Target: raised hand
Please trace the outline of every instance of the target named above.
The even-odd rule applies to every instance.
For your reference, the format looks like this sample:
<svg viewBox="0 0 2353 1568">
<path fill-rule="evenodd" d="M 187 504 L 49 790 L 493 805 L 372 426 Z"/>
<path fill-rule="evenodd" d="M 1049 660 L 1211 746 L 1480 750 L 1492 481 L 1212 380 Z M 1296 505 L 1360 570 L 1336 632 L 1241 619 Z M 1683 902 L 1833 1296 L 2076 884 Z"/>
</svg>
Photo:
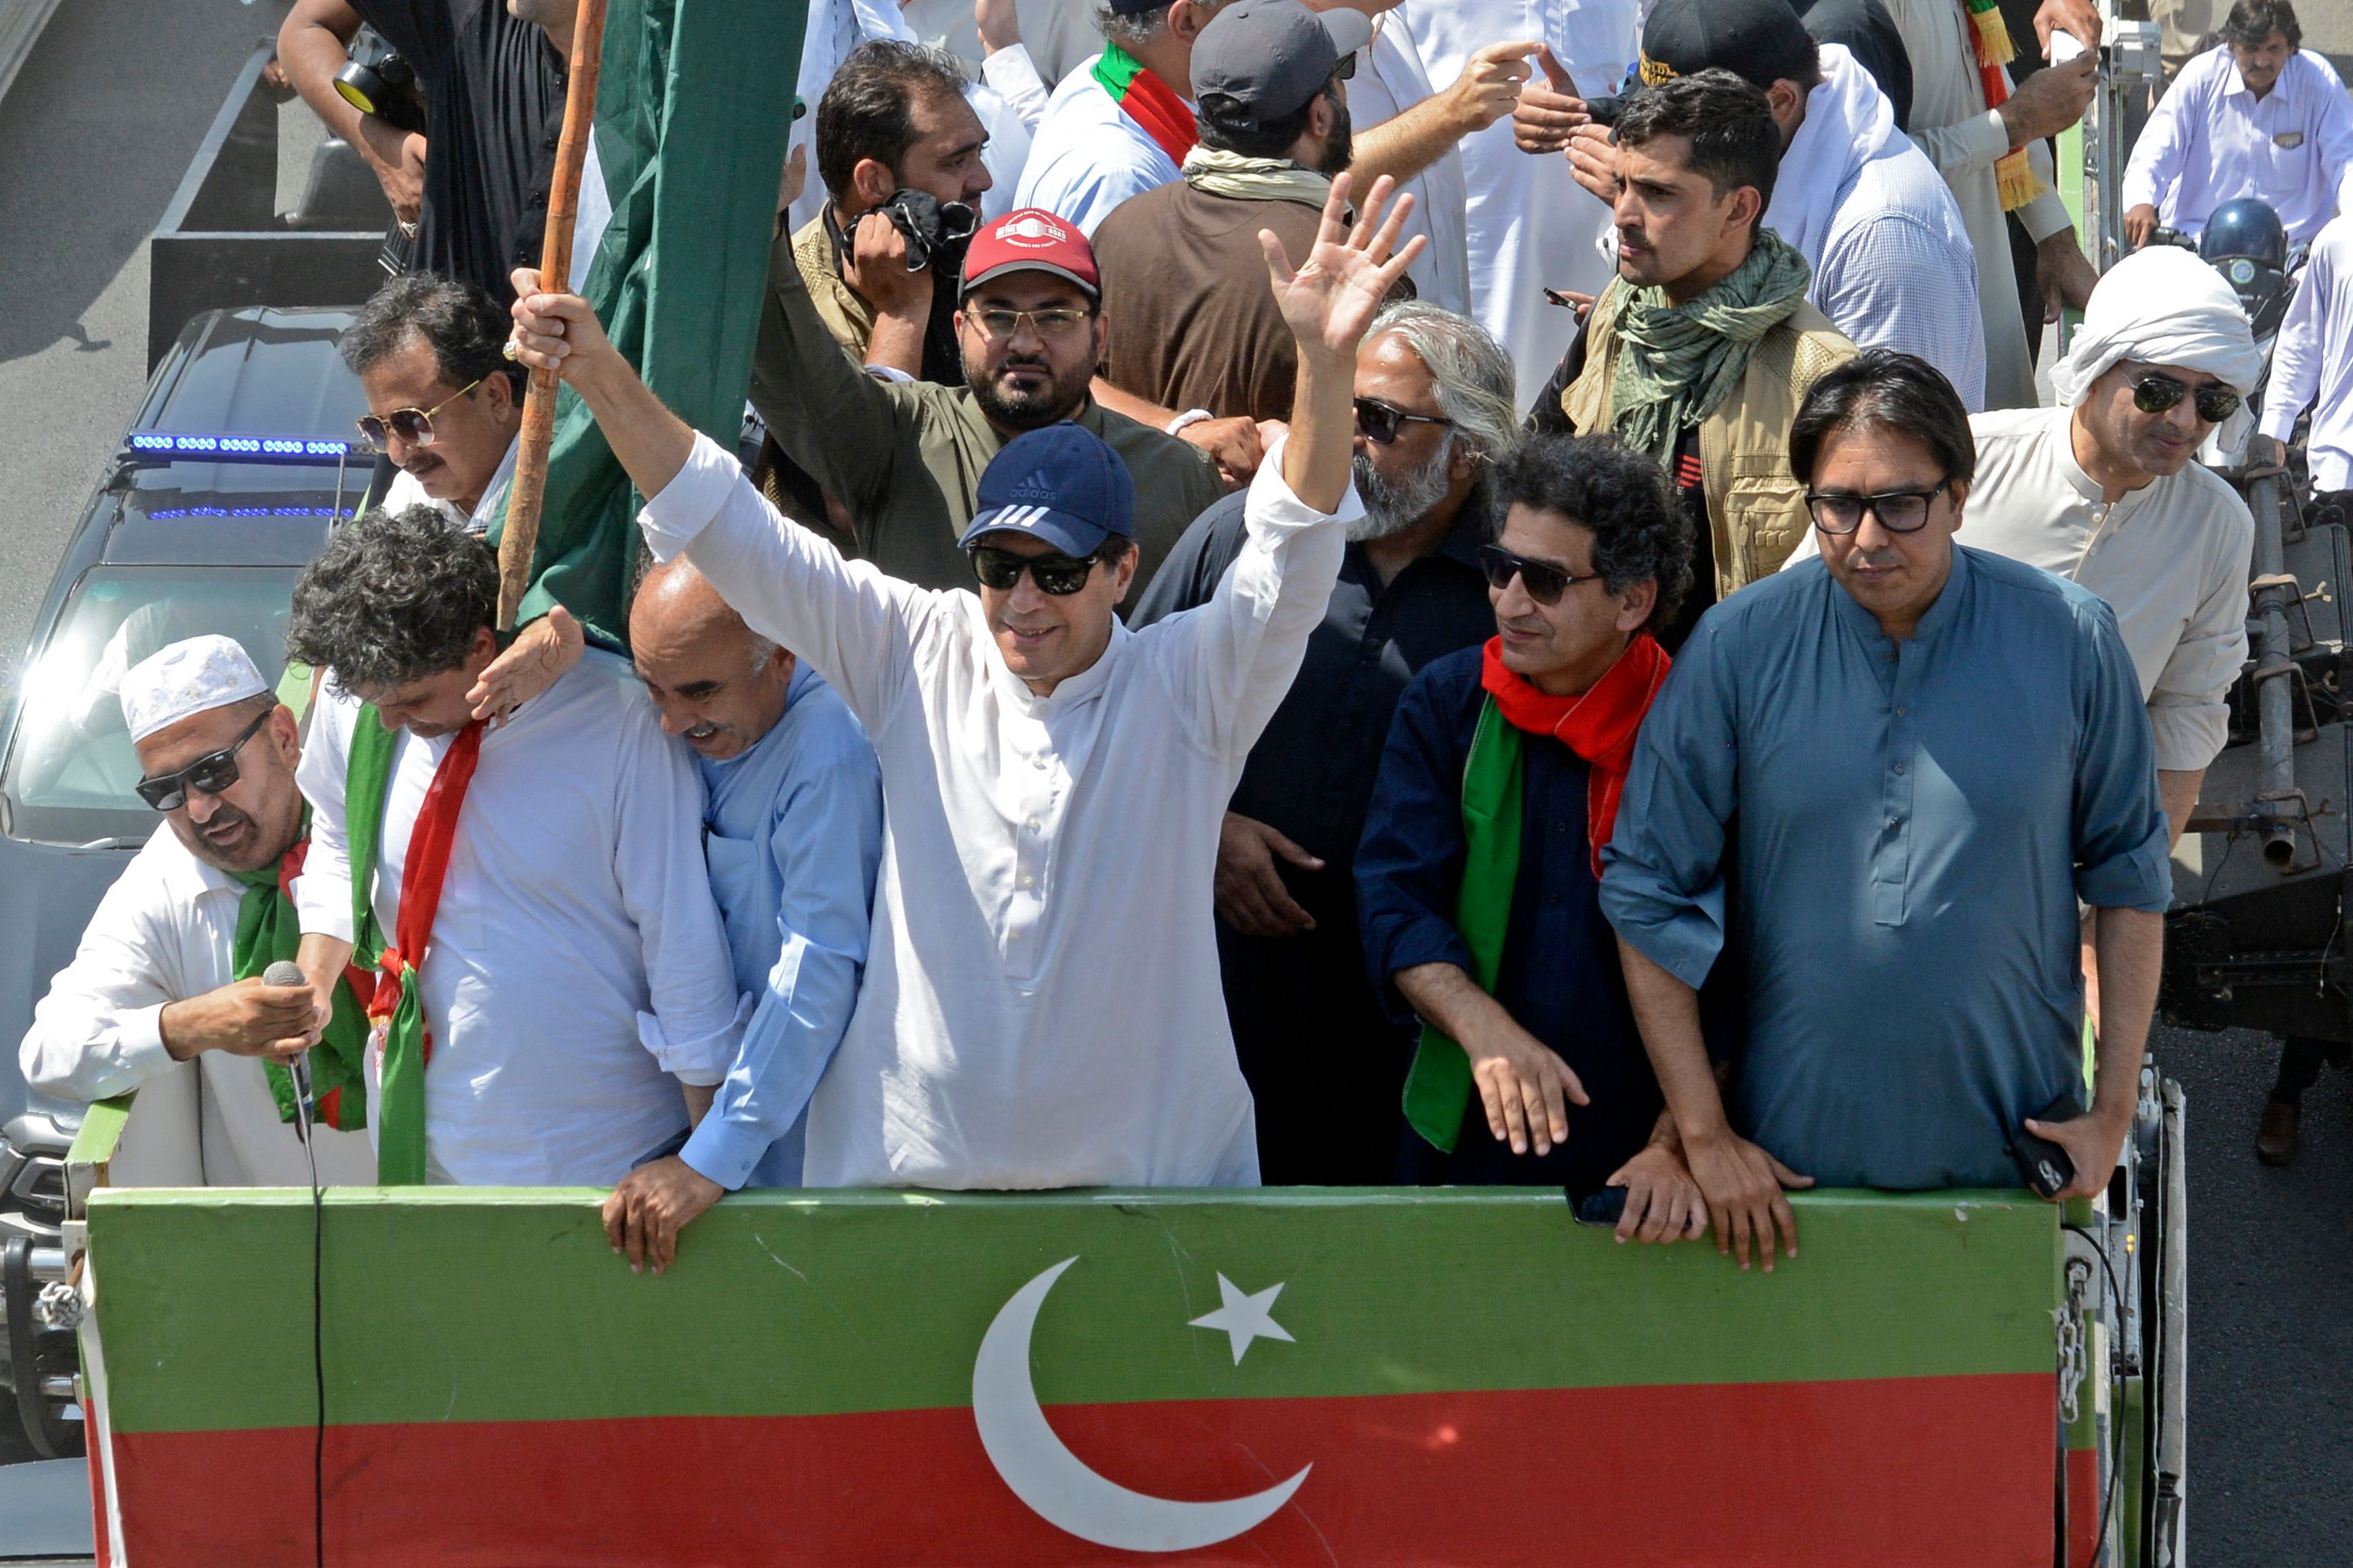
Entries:
<svg viewBox="0 0 2353 1568">
<path fill-rule="evenodd" d="M 1564 150 L 1573 132 L 1591 121 L 1587 104 L 1573 78 L 1546 45 L 1538 45 L 1534 60 L 1545 79 L 1540 82 L 1530 79 L 1522 89 L 1513 110 L 1515 144 L 1525 153 L 1544 153 Z"/>
<path fill-rule="evenodd" d="M 1268 229 L 1259 231 L 1274 296 L 1303 358 L 1315 357 L 1328 364 L 1352 364 L 1359 343 L 1392 288 L 1426 245 L 1426 236 L 1416 235 L 1400 247 L 1398 241 L 1415 198 L 1399 195 L 1384 222 L 1383 211 L 1395 189 L 1395 181 L 1385 175 L 1376 181 L 1353 226 L 1346 220 L 1351 177 L 1345 172 L 1335 177 L 1315 241 L 1295 271 L 1281 240 Z"/>
<path fill-rule="evenodd" d="M 513 643 L 489 665 L 467 695 L 472 718 L 490 721 L 492 728 L 503 727 L 521 705 L 543 692 L 580 660 L 585 650 L 585 633 L 568 611 L 559 605 L 519 632 Z"/>
<path fill-rule="evenodd" d="M 510 276 L 518 299 L 510 310 L 515 324 L 510 339 L 510 358 L 532 370 L 553 369 L 568 381 L 607 355 L 617 355 L 588 303 L 575 293 L 541 293 L 542 279 L 537 268 L 517 268 Z"/>
</svg>

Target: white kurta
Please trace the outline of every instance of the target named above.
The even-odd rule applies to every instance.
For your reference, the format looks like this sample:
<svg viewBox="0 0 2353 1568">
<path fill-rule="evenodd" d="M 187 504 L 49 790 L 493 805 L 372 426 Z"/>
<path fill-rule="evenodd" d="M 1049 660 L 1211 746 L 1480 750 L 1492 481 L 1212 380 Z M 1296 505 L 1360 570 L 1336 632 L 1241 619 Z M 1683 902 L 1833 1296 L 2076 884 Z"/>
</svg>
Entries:
<svg viewBox="0 0 2353 1568">
<path fill-rule="evenodd" d="M 135 1139 L 127 1139 L 112 1174 L 120 1184 L 174 1184 L 308 1185 L 310 1167 L 293 1127 L 280 1120 L 259 1059 L 208 1051 L 185 1063 L 173 1059 L 162 1043 L 159 1020 L 163 1008 L 231 984 L 233 943 L 245 886 L 193 856 L 163 823 L 102 900 L 69 965 L 55 976 L 20 1047 L 20 1061 L 28 1084 L 39 1092 L 84 1102 L 139 1090 Z M 320 1179 L 339 1185 L 374 1183 L 375 1157 L 365 1134 L 321 1129 L 318 1144 Z"/>
<path fill-rule="evenodd" d="M 1179 167 L 1092 77 L 1098 53 L 1070 73 L 1056 89 L 1033 135 L 1015 205 L 1044 209 L 1077 225 L 1090 238 L 1103 219 L 1123 202 L 1177 179 Z"/>
<path fill-rule="evenodd" d="M 427 1166 L 434 1178 L 470 1184 L 609 1184 L 687 1125 L 679 1083 L 717 1084 L 736 1054 L 738 994 L 701 850 L 702 789 L 688 752 L 661 733 L 655 710 L 623 660 L 594 651 L 546 692 L 486 734 L 461 814 L 431 942 L 421 966 L 422 1000 L 434 1050 L 425 1077 Z M 298 900 L 305 932 L 353 936 L 344 792 L 350 741 L 361 708 L 326 683 L 297 778 L 314 807 L 312 851 Z M 423 740 L 403 733 L 393 758 L 373 908 L 387 940 L 396 929 L 400 885 L 412 830 L 435 770 L 455 737 Z"/>
<path fill-rule="evenodd" d="M 1268 455 L 1249 494 L 1249 542 L 1209 604 L 1134 633 L 1118 626 L 1102 659 L 1039 699 L 1008 670 L 973 593 L 923 591 L 852 560 L 770 508 L 716 444 L 701 437 L 684 470 L 647 506 L 640 521 L 658 558 L 685 552 L 754 626 L 813 662 L 864 722 L 881 762 L 887 816 L 868 966 L 855 1012 L 808 1111 L 807 1184 L 1025 1189 L 1092 1184 L 1252 1184 L 1258 1173 L 1251 1100 L 1237 1063 L 1219 980 L 1211 884 L 1222 814 L 1250 749 L 1292 681 L 1336 578 L 1355 493 L 1330 517 L 1302 504 L 1282 482 L 1280 443 Z"/>
<path fill-rule="evenodd" d="M 2001 208 L 1994 164 L 2010 148 L 1999 111 L 1987 108 L 1964 0 L 1885 0 L 1910 57 L 1915 84 L 1909 137 L 1929 156 L 1952 189 L 1976 252 L 1978 303 L 1985 337 L 1985 405 L 1989 409 L 2035 405 L 2031 342 L 2039 339 L 2042 324 L 2022 321 L 2005 214 Z M 2037 244 L 2072 225 L 2054 190 L 2047 189 L 2016 215 Z M 2044 142 L 2030 145 L 2030 162 L 2047 188 L 2054 174 Z"/>
<path fill-rule="evenodd" d="M 1409 268 L 1419 299 L 1461 315 L 1472 312 L 1467 228 L 1468 189 L 1460 149 L 1452 147 L 1400 187 L 1415 197 L 1415 205 L 1399 242 L 1417 235 L 1425 236 L 1429 243 Z M 1374 38 L 1358 55 L 1358 67 L 1345 88 L 1351 120 L 1360 135 L 1432 98 L 1435 92 L 1413 37 L 1391 11 L 1374 19 Z"/>
<path fill-rule="evenodd" d="M 1564 154 L 1527 155 L 1515 146 L 1508 116 L 1459 144 L 1467 189 L 1466 230 L 1474 313 L 1513 356 L 1522 413 L 1548 383 L 1577 326 L 1571 311 L 1546 303 L 1543 288 L 1598 293 L 1611 273 L 1597 244 L 1612 221 L 1609 207 L 1576 183 Z M 1521 39 L 1546 40 L 1584 91 L 1598 96 L 1617 90 L 1638 55 L 1637 0 L 1408 0 L 1389 19 L 1410 35 L 1433 85 L 1442 89 L 1459 78 L 1469 57 L 1486 45 Z"/>
<path fill-rule="evenodd" d="M 2280 331 L 2259 426 L 2261 432 L 2284 444 L 2293 434 L 2297 418 L 2308 408 L 2313 414 L 2306 445 L 2314 489 L 2324 492 L 2353 489 L 2353 216 L 2345 216 L 2324 226 L 2316 241 Z"/>
</svg>

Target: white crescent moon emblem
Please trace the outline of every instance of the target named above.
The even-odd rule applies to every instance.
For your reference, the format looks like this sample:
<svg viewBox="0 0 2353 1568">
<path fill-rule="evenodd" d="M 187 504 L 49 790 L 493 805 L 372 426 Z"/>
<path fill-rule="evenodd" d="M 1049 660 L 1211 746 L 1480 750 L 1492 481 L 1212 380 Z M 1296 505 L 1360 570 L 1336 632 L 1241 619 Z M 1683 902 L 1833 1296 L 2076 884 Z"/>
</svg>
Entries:
<svg viewBox="0 0 2353 1568">
<path fill-rule="evenodd" d="M 1221 1502 L 1190 1502 L 1159 1498 L 1118 1486 L 1087 1468 L 1060 1440 L 1044 1417 L 1031 1381 L 1029 1351 L 1035 1322 L 1043 1301 L 1060 1275 L 1078 1259 L 1074 1256 L 1049 1268 L 1029 1281 L 1001 1308 L 984 1337 L 974 1368 L 972 1405 L 979 1436 L 995 1468 L 1018 1498 L 1050 1523 L 1093 1544 L 1137 1552 L 1181 1552 L 1228 1541 L 1254 1528 L 1281 1509 L 1306 1479 L 1311 1465 L 1268 1490 Z"/>
</svg>

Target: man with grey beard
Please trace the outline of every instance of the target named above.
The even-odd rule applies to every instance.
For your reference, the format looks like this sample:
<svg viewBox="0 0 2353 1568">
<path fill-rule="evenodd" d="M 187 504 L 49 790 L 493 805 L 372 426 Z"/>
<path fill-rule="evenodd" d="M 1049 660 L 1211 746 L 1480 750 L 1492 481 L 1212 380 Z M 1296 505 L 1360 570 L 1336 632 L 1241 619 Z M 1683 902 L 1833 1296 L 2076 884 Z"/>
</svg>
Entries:
<svg viewBox="0 0 2353 1568">
<path fill-rule="evenodd" d="M 1475 551 L 1493 532 L 1482 477 L 1520 440 L 1511 360 L 1476 322 L 1422 302 L 1388 307 L 1366 336 L 1357 359 L 1355 481 L 1366 515 L 1352 526 L 1341 574 L 1290 692 L 1251 752 L 1224 822 L 1216 882 L 1222 978 L 1240 1061 L 1256 1100 L 1261 1176 L 1268 1184 L 1377 1184 L 1390 1182 L 1400 1142 L 1399 1094 L 1414 1042 L 1390 1022 L 1368 977 L 1357 928 L 1353 863 L 1395 704 L 1422 665 L 1492 636 L 1493 616 Z M 1240 495 L 1211 507 L 1189 527 L 1143 598 L 1135 618 L 1139 626 L 1206 602 L 1245 544 Z"/>
</svg>

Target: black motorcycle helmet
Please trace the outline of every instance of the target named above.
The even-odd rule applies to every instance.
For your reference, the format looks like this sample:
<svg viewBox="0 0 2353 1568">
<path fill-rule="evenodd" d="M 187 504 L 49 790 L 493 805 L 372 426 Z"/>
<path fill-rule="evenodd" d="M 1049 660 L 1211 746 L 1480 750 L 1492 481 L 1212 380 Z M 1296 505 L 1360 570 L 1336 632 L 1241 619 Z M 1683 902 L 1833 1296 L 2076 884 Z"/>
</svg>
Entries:
<svg viewBox="0 0 2353 1568">
<path fill-rule="evenodd" d="M 2273 206 L 2260 199 L 2250 197 L 2232 200 L 2216 208 L 2208 219 L 2200 239 L 2199 253 L 2209 263 L 2241 258 L 2249 258 L 2276 270 L 2284 267 L 2288 247 L 2284 226 Z"/>
</svg>

